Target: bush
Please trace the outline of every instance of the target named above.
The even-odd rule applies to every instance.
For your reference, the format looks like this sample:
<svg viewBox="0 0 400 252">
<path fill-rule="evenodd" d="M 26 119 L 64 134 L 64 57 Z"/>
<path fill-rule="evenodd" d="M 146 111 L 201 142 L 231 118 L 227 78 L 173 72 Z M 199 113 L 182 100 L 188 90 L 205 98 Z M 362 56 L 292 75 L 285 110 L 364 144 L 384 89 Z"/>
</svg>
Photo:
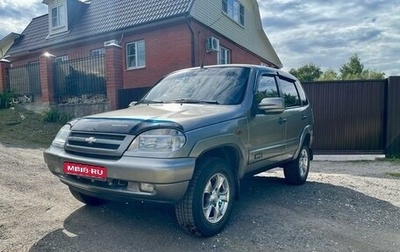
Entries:
<svg viewBox="0 0 400 252">
<path fill-rule="evenodd" d="M 65 123 L 73 119 L 73 116 L 69 115 L 69 114 L 64 112 L 60 112 L 59 110 L 53 108 L 44 114 L 43 119 L 46 122 L 50 122 Z"/>
<path fill-rule="evenodd" d="M 14 97 L 14 93 L 11 91 L 7 91 L 3 93 L 0 93 L 0 109 L 5 109 L 9 107 L 10 107 L 11 102 Z"/>
</svg>

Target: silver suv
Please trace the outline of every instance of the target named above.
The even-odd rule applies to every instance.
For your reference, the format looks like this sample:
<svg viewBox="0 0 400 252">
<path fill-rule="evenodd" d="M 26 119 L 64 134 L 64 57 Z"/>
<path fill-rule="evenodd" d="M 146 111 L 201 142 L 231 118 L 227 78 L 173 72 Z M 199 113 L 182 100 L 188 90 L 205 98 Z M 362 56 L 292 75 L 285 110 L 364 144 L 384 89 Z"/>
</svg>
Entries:
<svg viewBox="0 0 400 252">
<path fill-rule="evenodd" d="M 300 82 L 292 75 L 277 69 L 251 65 L 224 65 L 186 69 L 174 72 L 165 77 L 147 93 L 141 101 L 131 104 L 129 108 L 85 117 L 71 121 L 62 127 L 49 148 L 45 150 L 44 157 L 50 171 L 68 186 L 73 196 L 84 204 L 95 205 L 101 204 L 108 200 L 134 200 L 153 201 L 174 204 L 178 223 L 188 232 L 201 236 L 212 236 L 221 231 L 229 219 L 234 201 L 238 197 L 240 181 L 245 175 L 252 175 L 277 167 L 283 167 L 285 179 L 290 184 L 299 185 L 306 182 L 312 157 L 313 121 L 312 111 Z"/>
</svg>

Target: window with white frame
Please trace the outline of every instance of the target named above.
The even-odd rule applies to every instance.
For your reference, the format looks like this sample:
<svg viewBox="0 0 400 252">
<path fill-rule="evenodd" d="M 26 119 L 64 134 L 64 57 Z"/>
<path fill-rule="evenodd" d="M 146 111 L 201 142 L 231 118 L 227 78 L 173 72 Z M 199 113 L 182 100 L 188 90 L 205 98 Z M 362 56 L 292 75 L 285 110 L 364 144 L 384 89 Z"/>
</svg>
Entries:
<svg viewBox="0 0 400 252">
<path fill-rule="evenodd" d="M 127 44 L 126 47 L 126 67 L 127 69 L 131 69 L 144 68 L 146 65 L 146 63 L 145 40 L 141 40 L 141 41 L 132 42 Z"/>
<path fill-rule="evenodd" d="M 245 10 L 243 5 L 241 4 L 240 4 L 239 0 L 222 0 L 222 11 L 228 16 L 239 24 L 243 26 L 244 26 L 245 20 Z"/>
<path fill-rule="evenodd" d="M 218 64 L 230 64 L 231 62 L 231 51 L 228 49 L 222 46 L 220 46 L 220 50 L 218 54 Z"/>
<path fill-rule="evenodd" d="M 66 16 L 65 9 L 64 5 L 60 5 L 51 9 L 51 25 L 52 29 L 55 29 L 63 27 L 66 25 Z"/>
</svg>

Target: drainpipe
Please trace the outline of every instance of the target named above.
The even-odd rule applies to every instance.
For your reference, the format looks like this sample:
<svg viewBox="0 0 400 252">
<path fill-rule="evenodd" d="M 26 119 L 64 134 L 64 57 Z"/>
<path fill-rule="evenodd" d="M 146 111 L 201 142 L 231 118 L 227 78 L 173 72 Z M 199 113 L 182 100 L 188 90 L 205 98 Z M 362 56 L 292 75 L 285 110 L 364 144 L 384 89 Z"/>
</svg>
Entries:
<svg viewBox="0 0 400 252">
<path fill-rule="evenodd" d="M 189 19 L 190 19 L 189 15 L 187 15 L 185 20 L 188 27 L 190 31 L 191 35 L 191 66 L 194 67 L 195 67 L 196 62 L 195 55 L 195 37 L 194 32 L 191 26 L 190 25 Z"/>
</svg>

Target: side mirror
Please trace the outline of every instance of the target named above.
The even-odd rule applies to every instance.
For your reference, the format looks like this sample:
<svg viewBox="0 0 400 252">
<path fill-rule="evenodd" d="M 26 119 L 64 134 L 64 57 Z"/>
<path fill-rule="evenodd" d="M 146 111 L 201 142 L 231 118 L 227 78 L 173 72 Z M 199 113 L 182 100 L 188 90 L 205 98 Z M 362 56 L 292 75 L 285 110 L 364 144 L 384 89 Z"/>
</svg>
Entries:
<svg viewBox="0 0 400 252">
<path fill-rule="evenodd" d="M 266 98 L 262 99 L 258 106 L 258 108 L 266 112 L 267 113 L 283 113 L 285 109 L 285 106 L 284 99 L 279 97 L 276 97 L 272 98 Z"/>
<path fill-rule="evenodd" d="M 136 101 L 132 101 L 129 105 L 129 107 L 131 107 L 135 106 L 138 102 Z"/>
</svg>

